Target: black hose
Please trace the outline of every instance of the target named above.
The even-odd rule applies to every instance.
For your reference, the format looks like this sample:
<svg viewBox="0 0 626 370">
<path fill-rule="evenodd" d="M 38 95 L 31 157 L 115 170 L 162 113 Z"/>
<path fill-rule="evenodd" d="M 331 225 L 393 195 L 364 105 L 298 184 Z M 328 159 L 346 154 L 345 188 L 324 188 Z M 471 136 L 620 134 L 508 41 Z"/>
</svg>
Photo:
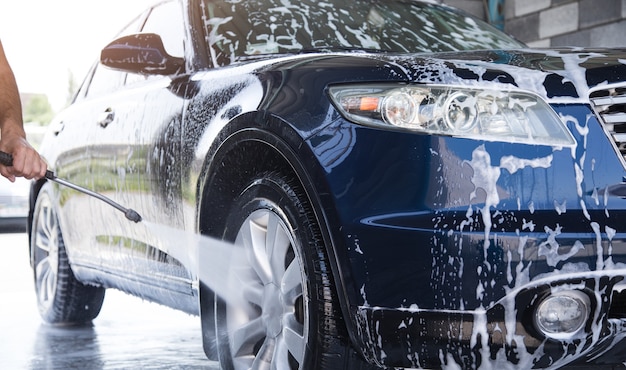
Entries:
<svg viewBox="0 0 626 370">
<path fill-rule="evenodd" d="M 127 219 L 136 223 L 140 222 L 142 218 L 136 211 L 124 207 L 103 195 L 77 185 L 63 179 L 58 178 L 51 170 L 46 170 L 45 178 L 93 197 L 98 199 L 108 204 L 123 213 Z M 13 158 L 11 154 L 1 151 L 0 152 L 0 163 L 6 166 L 13 166 Z"/>
</svg>

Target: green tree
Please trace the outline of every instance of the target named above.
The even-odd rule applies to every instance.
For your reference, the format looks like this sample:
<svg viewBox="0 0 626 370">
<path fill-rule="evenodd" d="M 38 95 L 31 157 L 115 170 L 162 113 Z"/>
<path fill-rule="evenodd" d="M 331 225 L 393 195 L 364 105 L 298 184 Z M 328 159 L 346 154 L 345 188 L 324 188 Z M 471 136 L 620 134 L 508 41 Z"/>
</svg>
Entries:
<svg viewBox="0 0 626 370">
<path fill-rule="evenodd" d="M 41 125 L 48 124 L 52 120 L 54 113 L 46 95 L 38 94 L 29 99 L 24 107 L 23 118 L 25 123 L 31 122 L 35 122 Z"/>
</svg>

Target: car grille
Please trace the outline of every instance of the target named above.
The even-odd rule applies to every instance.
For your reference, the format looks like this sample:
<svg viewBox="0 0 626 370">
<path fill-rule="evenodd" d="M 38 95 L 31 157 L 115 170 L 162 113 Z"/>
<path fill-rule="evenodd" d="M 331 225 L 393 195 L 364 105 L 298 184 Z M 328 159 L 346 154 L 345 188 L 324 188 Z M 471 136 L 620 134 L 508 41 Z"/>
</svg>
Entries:
<svg viewBox="0 0 626 370">
<path fill-rule="evenodd" d="M 612 138 L 622 156 L 626 159 L 626 87 L 621 87 L 617 88 L 611 88 L 594 92 L 590 95 L 590 99 L 596 112 L 601 119 L 606 131 Z"/>
</svg>

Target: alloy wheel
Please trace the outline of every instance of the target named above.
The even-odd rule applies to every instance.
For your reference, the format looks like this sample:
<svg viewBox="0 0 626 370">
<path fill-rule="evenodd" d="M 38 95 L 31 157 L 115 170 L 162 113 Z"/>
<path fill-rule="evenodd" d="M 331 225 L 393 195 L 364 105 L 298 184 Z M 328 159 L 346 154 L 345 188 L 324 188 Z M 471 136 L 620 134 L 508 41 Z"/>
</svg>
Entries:
<svg viewBox="0 0 626 370">
<path fill-rule="evenodd" d="M 34 241 L 33 246 L 35 250 L 33 252 L 35 257 L 34 261 L 35 281 L 37 289 L 37 296 L 39 303 L 44 309 L 48 309 L 52 303 L 56 292 L 59 264 L 59 240 L 58 221 L 55 212 L 47 197 L 40 206 L 40 211 L 35 222 L 36 228 L 33 235 Z"/>
<path fill-rule="evenodd" d="M 235 244 L 245 250 L 248 263 L 237 271 L 238 286 L 243 288 L 240 292 L 242 304 L 236 305 L 227 305 L 226 311 L 229 345 L 235 369 L 284 368 L 287 363 L 290 368 L 297 368 L 303 363 L 307 334 L 307 311 L 305 307 L 305 290 L 303 269 L 295 248 L 293 234 L 278 213 L 269 209 L 260 209 L 253 212 L 245 221 L 238 232 Z"/>
</svg>

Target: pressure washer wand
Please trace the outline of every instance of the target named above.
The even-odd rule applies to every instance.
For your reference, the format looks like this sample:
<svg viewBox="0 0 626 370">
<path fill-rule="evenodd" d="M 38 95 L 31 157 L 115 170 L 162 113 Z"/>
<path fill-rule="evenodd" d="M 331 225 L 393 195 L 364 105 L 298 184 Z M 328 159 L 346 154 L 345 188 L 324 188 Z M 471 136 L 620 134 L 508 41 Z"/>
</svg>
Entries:
<svg viewBox="0 0 626 370">
<path fill-rule="evenodd" d="M 98 199 L 110 205 L 123 213 L 127 219 L 136 223 L 140 222 L 142 218 L 137 212 L 129 208 L 126 208 L 115 202 L 109 198 L 103 195 L 69 182 L 56 176 L 53 171 L 47 170 L 45 176 L 45 178 L 50 180 Z M 6 166 L 12 166 L 13 162 L 13 158 L 11 154 L 1 151 L 0 152 L 0 163 Z"/>
</svg>

